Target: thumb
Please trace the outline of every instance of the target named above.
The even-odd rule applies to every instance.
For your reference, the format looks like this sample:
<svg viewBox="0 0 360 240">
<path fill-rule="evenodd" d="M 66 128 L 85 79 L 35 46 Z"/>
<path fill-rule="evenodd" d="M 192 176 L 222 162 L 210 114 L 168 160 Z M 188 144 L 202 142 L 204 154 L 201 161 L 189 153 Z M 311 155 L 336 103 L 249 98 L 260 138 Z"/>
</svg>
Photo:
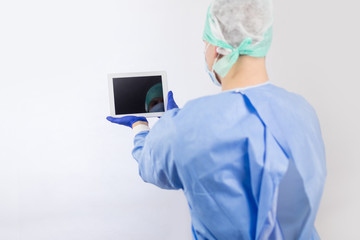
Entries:
<svg viewBox="0 0 360 240">
<path fill-rule="evenodd" d="M 167 110 L 170 110 L 174 108 L 178 108 L 178 106 L 175 101 L 173 97 L 173 93 L 174 92 L 170 91 L 168 93 L 168 105 Z"/>
</svg>

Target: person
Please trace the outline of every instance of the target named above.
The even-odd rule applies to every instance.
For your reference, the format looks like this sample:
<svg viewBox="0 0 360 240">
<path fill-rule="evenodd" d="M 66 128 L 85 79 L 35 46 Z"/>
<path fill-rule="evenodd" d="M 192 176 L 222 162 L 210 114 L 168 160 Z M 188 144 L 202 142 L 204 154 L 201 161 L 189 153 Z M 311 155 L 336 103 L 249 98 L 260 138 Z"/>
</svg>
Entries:
<svg viewBox="0 0 360 240">
<path fill-rule="evenodd" d="M 157 83 L 149 89 L 146 95 L 145 104 L 145 111 L 148 112 L 162 112 L 165 110 L 164 105 L 163 94 L 162 85 L 161 83 Z"/>
<path fill-rule="evenodd" d="M 271 0 L 214 0 L 208 10 L 204 33 L 206 67 L 213 82 L 222 88 L 221 93 L 188 101 L 181 110 L 175 103 L 172 91 L 168 93 L 168 110 L 150 130 L 146 118 L 133 117 L 115 118 L 107 117 L 110 122 L 132 127 L 135 133 L 133 156 L 139 165 L 139 173 L 143 180 L 164 189 L 181 189 L 185 194 L 191 214 L 193 239 L 298 239 L 302 240 L 320 239 L 314 225 L 322 194 L 326 175 L 325 150 L 318 118 L 314 109 L 302 96 L 270 83 L 265 64 L 265 58 L 271 45 L 273 20 Z"/>
</svg>

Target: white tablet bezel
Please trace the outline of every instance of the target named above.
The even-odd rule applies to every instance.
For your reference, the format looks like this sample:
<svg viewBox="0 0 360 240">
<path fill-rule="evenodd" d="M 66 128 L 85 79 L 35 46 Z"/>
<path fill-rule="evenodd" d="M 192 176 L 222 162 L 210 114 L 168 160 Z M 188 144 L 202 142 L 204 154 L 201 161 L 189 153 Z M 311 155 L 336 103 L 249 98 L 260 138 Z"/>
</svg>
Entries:
<svg viewBox="0 0 360 240">
<path fill-rule="evenodd" d="M 158 117 L 163 116 L 164 112 L 146 113 L 128 114 L 122 114 L 116 115 L 115 112 L 115 104 L 113 84 L 113 80 L 117 78 L 138 77 L 157 76 L 161 76 L 162 80 L 163 95 L 164 101 L 164 105 L 165 111 L 166 113 L 168 98 L 167 100 L 168 91 L 167 76 L 165 71 L 157 71 L 155 72 L 148 72 L 126 73 L 118 73 L 108 74 L 109 91 L 110 103 L 110 113 L 112 117 L 136 116 L 141 117 L 151 118 L 152 117 Z"/>
</svg>

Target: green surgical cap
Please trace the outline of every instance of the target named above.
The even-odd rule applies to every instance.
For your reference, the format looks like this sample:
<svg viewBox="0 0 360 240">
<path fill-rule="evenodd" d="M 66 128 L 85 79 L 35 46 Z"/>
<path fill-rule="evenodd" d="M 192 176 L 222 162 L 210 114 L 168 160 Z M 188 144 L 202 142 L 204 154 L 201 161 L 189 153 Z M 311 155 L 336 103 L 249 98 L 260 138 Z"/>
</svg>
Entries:
<svg viewBox="0 0 360 240">
<path fill-rule="evenodd" d="M 162 85 L 163 84 L 159 83 L 151 87 L 147 93 L 145 103 L 146 111 L 149 111 L 149 105 L 151 101 L 155 98 L 163 98 L 163 94 Z"/>
<path fill-rule="evenodd" d="M 225 56 L 216 62 L 213 67 L 214 71 L 222 77 L 225 77 L 233 66 L 237 61 L 240 55 L 246 55 L 256 57 L 262 57 L 266 56 L 270 48 L 272 40 L 272 27 L 273 21 L 272 8 L 272 4 L 271 0 L 215 0 L 209 7 L 203 35 L 203 40 L 215 46 L 219 47 L 219 53 Z"/>
</svg>

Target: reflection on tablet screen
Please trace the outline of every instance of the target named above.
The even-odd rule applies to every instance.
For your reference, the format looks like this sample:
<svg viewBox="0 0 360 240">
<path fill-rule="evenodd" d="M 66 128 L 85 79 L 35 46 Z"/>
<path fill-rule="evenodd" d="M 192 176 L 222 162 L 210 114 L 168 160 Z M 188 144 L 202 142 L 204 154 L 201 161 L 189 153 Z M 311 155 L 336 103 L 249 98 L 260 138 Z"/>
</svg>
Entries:
<svg viewBox="0 0 360 240">
<path fill-rule="evenodd" d="M 147 76 L 145 77 L 137 77 L 115 78 L 113 80 L 113 84 L 115 104 L 115 111 L 116 115 L 125 114 L 131 114 L 151 112 L 165 112 L 164 105 L 162 82 L 162 76 Z"/>
</svg>

